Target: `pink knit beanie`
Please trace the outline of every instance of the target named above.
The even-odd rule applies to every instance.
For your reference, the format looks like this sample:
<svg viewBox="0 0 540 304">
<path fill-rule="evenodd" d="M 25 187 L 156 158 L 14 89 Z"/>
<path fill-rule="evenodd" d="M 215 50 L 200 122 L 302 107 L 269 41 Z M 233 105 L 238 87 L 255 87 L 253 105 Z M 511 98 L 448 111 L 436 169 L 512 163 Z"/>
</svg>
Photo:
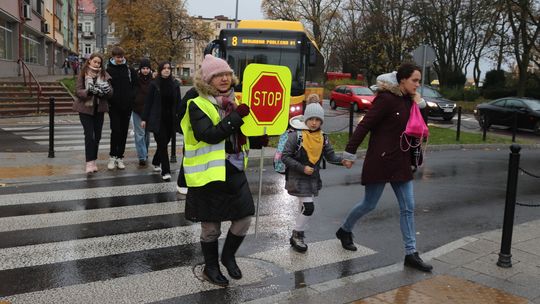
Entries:
<svg viewBox="0 0 540 304">
<path fill-rule="evenodd" d="M 202 62 L 201 67 L 201 74 L 204 81 L 208 83 L 212 78 L 212 77 L 216 75 L 224 72 L 228 72 L 233 73 L 233 71 L 225 60 L 215 57 L 209 54 L 207 54 Z"/>
</svg>

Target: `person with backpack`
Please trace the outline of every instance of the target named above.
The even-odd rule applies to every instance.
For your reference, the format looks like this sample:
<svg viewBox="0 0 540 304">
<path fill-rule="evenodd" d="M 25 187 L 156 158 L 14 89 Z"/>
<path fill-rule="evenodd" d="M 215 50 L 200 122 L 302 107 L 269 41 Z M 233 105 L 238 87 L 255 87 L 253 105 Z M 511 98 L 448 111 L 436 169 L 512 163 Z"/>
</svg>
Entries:
<svg viewBox="0 0 540 304">
<path fill-rule="evenodd" d="M 410 63 L 404 63 L 397 69 L 395 85 L 389 82 L 379 82 L 379 91 L 373 102 L 373 106 L 357 126 L 345 149 L 343 156 L 346 160 L 352 161 L 356 160 L 356 151 L 368 133 L 370 133 L 369 143 L 363 164 L 361 184 L 365 186 L 365 197 L 353 207 L 336 233 L 336 237 L 340 240 L 343 248 L 352 251 L 356 251 L 352 236 L 352 230 L 358 220 L 375 208 L 383 192 L 386 183 L 390 183 L 396 196 L 400 210 L 400 225 L 405 251 L 404 265 L 421 271 L 430 272 L 433 267 L 422 260 L 416 249 L 416 233 L 414 219 L 414 211 L 415 203 L 413 189 L 413 177 L 411 165 L 411 152 L 401 149 L 401 138 L 406 128 L 410 114 L 410 110 L 417 96 L 416 91 L 420 84 L 421 70 L 418 66 Z"/>
<path fill-rule="evenodd" d="M 302 129 L 288 132 L 288 138 L 283 149 L 282 160 L 286 167 L 285 175 L 286 179 L 285 188 L 290 195 L 297 197 L 298 201 L 298 208 L 299 212 L 296 219 L 296 223 L 290 239 L 290 243 L 294 250 L 302 253 L 307 251 L 308 247 L 304 240 L 308 222 L 314 211 L 315 207 L 315 198 L 322 186 L 319 170 L 323 157 L 329 162 L 338 165 L 344 165 L 348 168 L 352 167 L 352 162 L 345 162 L 342 157 L 336 155 L 327 135 L 322 132 L 321 126 L 324 121 L 324 110 L 319 103 L 311 103 L 306 106 L 303 116 L 304 121 Z M 291 121 L 291 125 L 298 125 L 294 118 Z"/>
<path fill-rule="evenodd" d="M 125 165 L 123 161 L 126 143 L 132 110 L 139 83 L 137 73 L 134 68 L 129 66 L 125 58 L 125 52 L 120 46 L 114 46 L 111 51 L 112 58 L 110 59 L 107 70 L 112 78 L 111 81 L 113 89 L 113 96 L 109 100 L 109 113 L 111 134 L 110 145 L 109 161 L 107 166 L 109 170 L 117 169 L 125 169 Z"/>
</svg>

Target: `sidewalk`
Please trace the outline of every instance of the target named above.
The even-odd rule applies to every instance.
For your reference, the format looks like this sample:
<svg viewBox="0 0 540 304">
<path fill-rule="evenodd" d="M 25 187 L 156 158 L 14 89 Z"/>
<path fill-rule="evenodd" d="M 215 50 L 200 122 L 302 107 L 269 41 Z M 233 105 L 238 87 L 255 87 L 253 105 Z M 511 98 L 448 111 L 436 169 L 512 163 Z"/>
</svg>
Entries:
<svg viewBox="0 0 540 304">
<path fill-rule="evenodd" d="M 502 303 L 512 304 L 531 303 L 540 304 L 540 219 L 513 227 L 512 268 L 501 268 L 496 265 L 500 248 L 501 233 L 500 229 L 463 238 L 423 254 L 423 258 L 433 264 L 434 270 L 432 274 L 427 274 L 405 268 L 399 263 L 382 268 L 336 280 L 308 286 L 304 288 L 249 302 L 251 304 L 276 303 L 353 303 L 357 304 L 422 303 L 444 304 L 459 303 L 481 304 Z"/>
</svg>

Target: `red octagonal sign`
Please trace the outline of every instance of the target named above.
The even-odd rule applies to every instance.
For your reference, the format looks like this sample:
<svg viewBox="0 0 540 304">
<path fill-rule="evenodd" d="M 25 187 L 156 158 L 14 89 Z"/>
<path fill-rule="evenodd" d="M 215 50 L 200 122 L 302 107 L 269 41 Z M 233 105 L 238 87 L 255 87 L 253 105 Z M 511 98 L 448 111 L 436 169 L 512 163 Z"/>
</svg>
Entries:
<svg viewBox="0 0 540 304">
<path fill-rule="evenodd" d="M 253 83 L 253 85 L 249 88 L 250 104 L 250 109 L 257 124 L 268 125 L 273 124 L 283 110 L 283 103 L 285 96 L 285 87 L 276 73 L 264 72 L 263 71 Z"/>
</svg>

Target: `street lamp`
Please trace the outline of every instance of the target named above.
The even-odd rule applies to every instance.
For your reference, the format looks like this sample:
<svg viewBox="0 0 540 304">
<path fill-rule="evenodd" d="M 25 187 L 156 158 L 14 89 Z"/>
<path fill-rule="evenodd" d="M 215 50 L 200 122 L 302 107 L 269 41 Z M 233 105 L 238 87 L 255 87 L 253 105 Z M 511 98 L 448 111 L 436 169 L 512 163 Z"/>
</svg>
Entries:
<svg viewBox="0 0 540 304">
<path fill-rule="evenodd" d="M 235 19 L 235 28 L 237 28 L 238 20 L 238 4 L 239 0 L 236 0 L 236 4 Z"/>
</svg>

